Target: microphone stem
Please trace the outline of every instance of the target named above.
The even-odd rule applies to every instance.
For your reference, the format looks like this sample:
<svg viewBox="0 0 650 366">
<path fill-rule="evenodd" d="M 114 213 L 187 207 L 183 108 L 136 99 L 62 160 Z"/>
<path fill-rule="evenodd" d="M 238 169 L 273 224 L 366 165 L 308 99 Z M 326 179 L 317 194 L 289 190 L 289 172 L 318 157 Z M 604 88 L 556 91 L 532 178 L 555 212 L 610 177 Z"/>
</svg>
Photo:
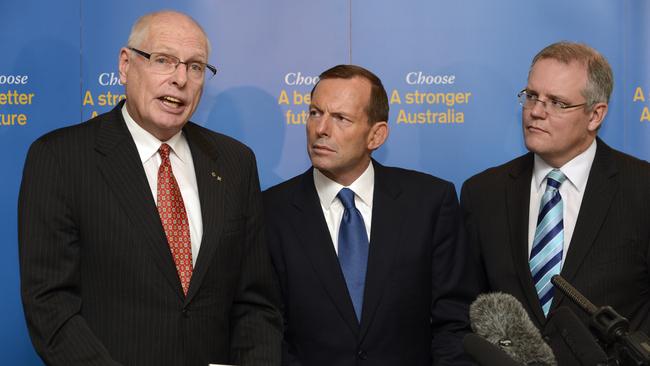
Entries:
<svg viewBox="0 0 650 366">
<path fill-rule="evenodd" d="M 559 275 L 554 275 L 551 279 L 551 283 L 563 292 L 567 296 L 571 299 L 585 311 L 591 316 L 595 314 L 599 309 L 590 301 L 581 294 L 570 284 L 562 277 Z"/>
</svg>

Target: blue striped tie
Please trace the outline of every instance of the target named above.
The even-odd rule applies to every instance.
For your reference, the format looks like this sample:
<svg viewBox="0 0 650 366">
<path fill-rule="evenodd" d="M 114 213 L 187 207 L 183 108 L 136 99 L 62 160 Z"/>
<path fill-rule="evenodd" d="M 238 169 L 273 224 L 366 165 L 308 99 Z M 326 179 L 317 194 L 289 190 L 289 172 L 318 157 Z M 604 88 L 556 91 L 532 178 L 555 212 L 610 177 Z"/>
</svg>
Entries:
<svg viewBox="0 0 650 366">
<path fill-rule="evenodd" d="M 340 225 L 338 237 L 338 255 L 340 264 L 358 321 L 360 322 L 363 302 L 369 243 L 364 221 L 354 202 L 355 193 L 348 188 L 344 188 L 339 192 L 338 197 L 345 209 Z"/>
<path fill-rule="evenodd" d="M 560 273 L 564 238 L 563 215 L 563 205 L 561 196 L 559 192 L 560 185 L 566 180 L 566 176 L 558 169 L 553 169 L 547 176 L 547 186 L 541 200 L 536 230 L 529 263 L 536 289 L 544 314 L 547 315 L 553 299 L 554 288 L 550 281 L 552 276 Z"/>
</svg>

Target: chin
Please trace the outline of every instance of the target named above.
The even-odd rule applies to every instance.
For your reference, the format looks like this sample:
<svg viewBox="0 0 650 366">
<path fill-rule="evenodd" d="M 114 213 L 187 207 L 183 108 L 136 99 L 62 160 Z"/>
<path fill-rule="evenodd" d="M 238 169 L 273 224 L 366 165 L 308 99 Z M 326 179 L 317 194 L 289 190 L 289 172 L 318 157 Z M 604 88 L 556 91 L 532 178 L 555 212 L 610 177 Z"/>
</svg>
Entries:
<svg viewBox="0 0 650 366">
<path fill-rule="evenodd" d="M 327 164 L 324 164 L 320 159 L 316 158 L 312 158 L 311 161 L 313 167 L 320 170 L 326 170 L 327 168 Z"/>
<path fill-rule="evenodd" d="M 182 128 L 187 121 L 186 119 L 179 116 L 175 116 L 172 118 L 168 117 L 170 116 L 165 116 L 168 118 L 162 118 L 158 120 L 162 122 L 160 123 L 159 124 L 161 128 L 172 130 L 173 129 L 178 129 Z"/>
<path fill-rule="evenodd" d="M 322 172 L 327 172 L 331 170 L 332 169 L 332 165 L 327 162 L 320 159 L 312 159 L 312 166 Z"/>
<path fill-rule="evenodd" d="M 527 149 L 533 152 L 537 152 L 535 151 L 541 150 L 546 146 L 548 145 L 548 141 L 543 141 L 543 138 L 540 138 L 540 136 L 525 136 L 524 142 Z"/>
<path fill-rule="evenodd" d="M 544 147 L 545 146 L 533 145 L 526 145 L 527 149 L 531 152 L 540 156 L 546 155 L 544 154 L 547 153 L 549 149 Z"/>
</svg>

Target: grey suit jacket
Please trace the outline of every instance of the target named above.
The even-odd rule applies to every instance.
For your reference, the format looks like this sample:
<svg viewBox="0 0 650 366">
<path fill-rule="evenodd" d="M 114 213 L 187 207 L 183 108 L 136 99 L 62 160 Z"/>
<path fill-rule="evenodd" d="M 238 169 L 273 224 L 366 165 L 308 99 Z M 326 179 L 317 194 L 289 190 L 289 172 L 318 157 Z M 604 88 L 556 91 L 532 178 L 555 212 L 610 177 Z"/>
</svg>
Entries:
<svg viewBox="0 0 650 366">
<path fill-rule="evenodd" d="M 27 156 L 19 199 L 19 243 L 22 297 L 29 331 L 36 350 L 48 365 L 206 365 L 210 363 L 229 363 L 253 365 L 274 365 L 279 363 L 281 331 L 278 294 L 264 238 L 260 190 L 254 156 L 248 148 L 234 140 L 189 122 L 184 129 L 193 157 L 201 207 L 204 232 L 188 294 L 184 296 L 154 201 L 135 145 L 120 114 L 121 104 L 111 111 L 82 124 L 50 132 L 33 143 Z"/>
</svg>

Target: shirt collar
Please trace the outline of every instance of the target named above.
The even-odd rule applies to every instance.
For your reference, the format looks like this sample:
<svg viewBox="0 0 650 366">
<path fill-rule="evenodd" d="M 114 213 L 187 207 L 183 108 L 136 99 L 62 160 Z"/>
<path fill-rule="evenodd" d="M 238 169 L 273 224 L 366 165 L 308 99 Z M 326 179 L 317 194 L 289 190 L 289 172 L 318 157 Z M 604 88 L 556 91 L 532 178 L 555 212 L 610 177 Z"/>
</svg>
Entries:
<svg viewBox="0 0 650 366">
<path fill-rule="evenodd" d="M 157 154 L 160 147 L 163 142 L 158 139 L 139 125 L 129 114 L 125 103 L 121 110 L 124 119 L 128 129 L 136 145 L 141 161 L 144 163 Z M 173 153 L 179 158 L 181 162 L 186 162 L 190 156 L 191 153 L 181 130 L 167 141 L 164 142 L 170 146 Z"/>
<path fill-rule="evenodd" d="M 321 203 L 324 209 L 328 210 L 336 198 L 339 192 L 344 186 L 332 180 L 327 177 L 317 169 L 313 169 L 313 174 L 315 186 Z M 366 169 L 353 183 L 348 186 L 361 200 L 366 205 L 372 209 L 372 199 L 374 187 L 374 168 L 371 161 Z"/>
<path fill-rule="evenodd" d="M 580 192 L 584 191 L 592 164 L 595 157 L 597 146 L 595 138 L 594 140 L 587 150 L 578 155 L 561 167 L 559 168 L 566 176 L 568 181 Z M 534 167 L 533 178 L 535 182 L 535 186 L 538 191 L 541 189 L 545 179 L 549 172 L 554 168 L 545 162 L 542 158 L 535 154 L 534 159 Z"/>
</svg>

